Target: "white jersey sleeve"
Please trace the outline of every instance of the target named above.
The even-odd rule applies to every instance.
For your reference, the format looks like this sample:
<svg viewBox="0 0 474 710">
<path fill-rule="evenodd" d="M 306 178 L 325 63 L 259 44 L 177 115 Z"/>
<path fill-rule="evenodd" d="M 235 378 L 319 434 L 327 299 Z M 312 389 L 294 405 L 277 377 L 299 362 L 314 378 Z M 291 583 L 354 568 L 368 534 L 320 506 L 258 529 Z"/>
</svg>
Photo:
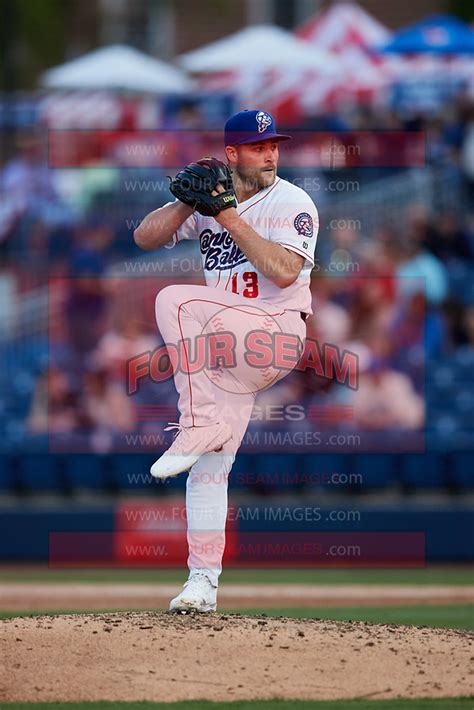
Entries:
<svg viewBox="0 0 474 710">
<path fill-rule="evenodd" d="M 198 228 L 198 221 L 196 212 L 193 212 L 182 224 L 174 234 L 172 240 L 165 245 L 167 248 L 171 248 L 181 241 L 198 239 L 199 235 Z M 169 202 L 164 205 L 164 207 L 175 203 L 177 200 L 173 202 Z"/>
<path fill-rule="evenodd" d="M 301 189 L 295 186 L 289 186 L 286 192 L 284 201 L 280 200 L 277 207 L 277 214 L 272 223 L 269 235 L 270 240 L 280 244 L 286 248 L 305 257 L 307 266 L 314 266 L 314 257 L 319 225 L 319 219 L 317 209 L 310 197 Z"/>
</svg>

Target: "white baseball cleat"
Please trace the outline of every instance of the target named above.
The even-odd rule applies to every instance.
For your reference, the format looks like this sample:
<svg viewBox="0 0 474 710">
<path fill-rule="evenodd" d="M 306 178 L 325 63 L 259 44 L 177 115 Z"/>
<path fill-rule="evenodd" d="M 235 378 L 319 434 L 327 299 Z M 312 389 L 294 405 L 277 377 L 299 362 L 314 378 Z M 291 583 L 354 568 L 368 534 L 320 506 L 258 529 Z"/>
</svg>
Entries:
<svg viewBox="0 0 474 710">
<path fill-rule="evenodd" d="M 223 422 L 212 425 L 197 427 L 183 427 L 179 424 L 173 423 L 166 427 L 165 432 L 176 427 L 179 431 L 174 441 L 170 447 L 152 466 L 150 470 L 152 476 L 158 479 L 163 479 L 174 476 L 190 469 L 200 456 L 206 453 L 220 450 L 232 437 L 232 429 L 227 423 Z"/>
<path fill-rule="evenodd" d="M 197 573 L 191 575 L 187 582 L 184 584 L 183 591 L 170 602 L 169 610 L 172 612 L 191 612 L 206 613 L 216 611 L 217 605 L 217 588 L 213 586 L 207 576 L 202 573 Z"/>
</svg>

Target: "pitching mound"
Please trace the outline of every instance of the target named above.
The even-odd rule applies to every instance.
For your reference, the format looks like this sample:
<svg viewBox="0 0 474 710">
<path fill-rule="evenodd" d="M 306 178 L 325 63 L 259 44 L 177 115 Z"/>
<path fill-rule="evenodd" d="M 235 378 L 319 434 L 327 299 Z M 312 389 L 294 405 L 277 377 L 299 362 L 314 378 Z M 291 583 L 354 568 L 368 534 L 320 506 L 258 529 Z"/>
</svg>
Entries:
<svg viewBox="0 0 474 710">
<path fill-rule="evenodd" d="M 0 701 L 147 700 L 171 701 L 189 699 L 213 700 L 271 698 L 329 699 L 346 698 L 441 697 L 468 695 L 472 689 L 468 679 L 469 658 L 473 655 L 472 634 L 448 630 L 312 620 L 216 614 L 186 616 L 157 613 L 130 612 L 126 613 L 67 615 L 4 619 L 0 623 L 0 654 L 4 662 L 0 683 Z"/>
</svg>

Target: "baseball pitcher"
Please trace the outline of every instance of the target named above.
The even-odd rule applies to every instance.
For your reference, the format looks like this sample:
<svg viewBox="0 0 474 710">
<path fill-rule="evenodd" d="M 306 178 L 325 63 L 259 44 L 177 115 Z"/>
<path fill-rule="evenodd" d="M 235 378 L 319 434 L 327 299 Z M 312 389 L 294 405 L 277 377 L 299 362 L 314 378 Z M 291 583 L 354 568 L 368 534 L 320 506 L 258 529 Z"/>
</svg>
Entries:
<svg viewBox="0 0 474 710">
<path fill-rule="evenodd" d="M 227 165 L 214 158 L 204 158 L 183 168 L 169 186 L 176 199 L 146 216 L 134 234 L 136 244 L 148 251 L 189 239 L 199 239 L 206 285 L 170 285 L 159 292 L 156 301 L 156 320 L 173 364 L 175 386 L 179 395 L 180 419 L 173 445 L 152 465 L 151 474 L 159 480 L 188 471 L 186 501 L 189 578 L 180 594 L 170 602 L 170 611 L 215 611 L 225 540 L 228 476 L 249 421 L 256 394 L 284 377 L 297 363 L 305 344 L 307 315 L 311 314 L 310 274 L 313 266 L 318 227 L 317 208 L 304 190 L 278 177 L 279 142 L 291 137 L 277 133 L 273 117 L 264 110 L 242 110 L 225 123 L 224 139 Z M 282 347 L 288 363 L 282 368 Z"/>
</svg>

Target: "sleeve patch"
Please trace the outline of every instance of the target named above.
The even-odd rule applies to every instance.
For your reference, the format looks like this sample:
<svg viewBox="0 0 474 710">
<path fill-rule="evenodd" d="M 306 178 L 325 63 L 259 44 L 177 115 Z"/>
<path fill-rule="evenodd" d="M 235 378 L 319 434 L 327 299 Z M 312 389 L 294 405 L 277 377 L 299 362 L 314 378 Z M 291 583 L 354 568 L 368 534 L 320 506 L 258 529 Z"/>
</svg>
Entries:
<svg viewBox="0 0 474 710">
<path fill-rule="evenodd" d="M 306 238 L 311 238 L 313 235 L 313 220 L 310 214 L 306 212 L 302 212 L 297 215 L 294 221 L 294 226 L 298 234 L 299 235 Z"/>
</svg>

